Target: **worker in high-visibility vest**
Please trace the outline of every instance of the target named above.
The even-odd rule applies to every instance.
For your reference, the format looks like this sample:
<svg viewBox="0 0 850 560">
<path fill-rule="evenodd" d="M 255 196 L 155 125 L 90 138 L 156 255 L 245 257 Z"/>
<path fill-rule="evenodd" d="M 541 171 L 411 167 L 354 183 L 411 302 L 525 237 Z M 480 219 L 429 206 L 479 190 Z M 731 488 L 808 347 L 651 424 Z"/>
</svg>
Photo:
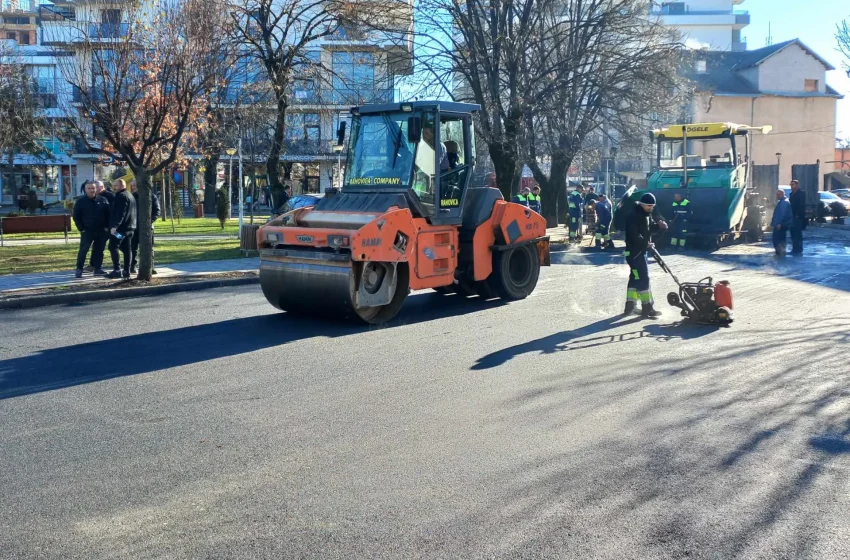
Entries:
<svg viewBox="0 0 850 560">
<path fill-rule="evenodd" d="M 683 197 L 681 193 L 675 193 L 671 212 L 672 218 L 670 243 L 672 249 L 679 250 L 685 248 L 688 231 L 688 223 L 692 215 L 692 206 L 687 198 Z"/>
<path fill-rule="evenodd" d="M 529 197 L 531 190 L 527 187 L 525 187 L 520 190 L 520 192 L 512 198 L 512 202 L 514 202 L 525 206 L 529 206 Z"/>
<path fill-rule="evenodd" d="M 581 221 L 584 198 L 578 185 L 569 195 L 568 200 L 568 227 L 570 240 L 580 241 L 581 237 Z"/>
<path fill-rule="evenodd" d="M 538 214 L 542 214 L 541 205 L 541 200 L 540 195 L 541 189 L 539 185 L 535 185 L 530 192 L 527 197 L 529 207 Z"/>
<path fill-rule="evenodd" d="M 610 229 L 613 217 L 612 205 L 605 195 L 601 194 L 595 206 L 597 221 L 597 226 L 595 234 L 595 245 L 598 250 L 613 248 L 613 244 L 611 240 Z"/>
</svg>

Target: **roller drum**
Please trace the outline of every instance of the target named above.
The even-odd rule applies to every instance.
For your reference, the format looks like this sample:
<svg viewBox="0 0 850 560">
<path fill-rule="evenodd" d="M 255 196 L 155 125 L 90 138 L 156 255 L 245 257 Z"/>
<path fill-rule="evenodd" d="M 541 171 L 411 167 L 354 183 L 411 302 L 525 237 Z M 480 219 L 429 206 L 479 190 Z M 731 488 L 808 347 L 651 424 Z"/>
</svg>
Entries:
<svg viewBox="0 0 850 560">
<path fill-rule="evenodd" d="M 400 276 L 395 283 L 394 290 L 388 293 L 389 303 L 372 307 L 355 307 L 355 288 L 354 269 L 347 258 L 304 258 L 315 254 L 281 250 L 274 260 L 260 258 L 260 284 L 266 299 L 275 307 L 284 311 L 315 315 L 322 315 L 346 319 L 353 319 L 375 324 L 384 322 L 394 317 L 406 298 L 408 290 L 407 266 L 400 267 Z"/>
</svg>

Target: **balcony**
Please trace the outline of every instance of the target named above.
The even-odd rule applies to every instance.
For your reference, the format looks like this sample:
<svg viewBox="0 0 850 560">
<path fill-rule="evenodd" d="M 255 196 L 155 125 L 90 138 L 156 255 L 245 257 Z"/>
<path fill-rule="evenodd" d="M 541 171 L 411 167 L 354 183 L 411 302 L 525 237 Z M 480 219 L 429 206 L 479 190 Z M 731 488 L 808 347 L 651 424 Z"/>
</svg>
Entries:
<svg viewBox="0 0 850 560">
<path fill-rule="evenodd" d="M 285 153 L 290 156 L 299 155 L 303 156 L 310 155 L 330 155 L 333 153 L 328 146 L 328 141 L 314 140 L 292 139 L 290 138 L 285 140 Z"/>
<path fill-rule="evenodd" d="M 651 10 L 650 15 L 662 18 L 665 25 L 675 26 L 729 25 L 740 29 L 750 24 L 750 15 L 748 11 L 740 10 L 687 10 L 675 5 L 671 5 Z"/>
<path fill-rule="evenodd" d="M 391 88 L 387 89 L 380 88 L 372 89 L 367 88 L 349 89 L 321 90 L 294 88 L 291 98 L 292 105 L 335 105 L 352 106 L 370 103 L 390 103 L 394 101 L 395 90 Z"/>
</svg>

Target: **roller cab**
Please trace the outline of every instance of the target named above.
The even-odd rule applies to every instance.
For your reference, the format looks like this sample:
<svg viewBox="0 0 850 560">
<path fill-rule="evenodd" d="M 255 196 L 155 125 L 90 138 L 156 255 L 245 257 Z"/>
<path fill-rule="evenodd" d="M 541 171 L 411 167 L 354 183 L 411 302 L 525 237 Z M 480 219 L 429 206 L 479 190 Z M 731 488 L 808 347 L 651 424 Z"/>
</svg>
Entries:
<svg viewBox="0 0 850 560">
<path fill-rule="evenodd" d="M 549 265 L 549 242 L 543 217 L 523 206 L 505 201 L 497 189 L 469 187 L 473 171 L 474 144 L 471 116 L 477 105 L 436 102 L 418 102 L 364 106 L 352 109 L 352 124 L 342 189 L 321 199 L 314 207 L 302 208 L 276 218 L 258 230 L 261 287 L 269 303 L 282 310 L 325 313 L 375 324 L 385 322 L 397 314 L 411 290 L 427 289 L 514 300 L 526 297 L 535 289 L 541 265 Z M 338 142 L 344 142 L 345 127 L 338 132 Z"/>
</svg>

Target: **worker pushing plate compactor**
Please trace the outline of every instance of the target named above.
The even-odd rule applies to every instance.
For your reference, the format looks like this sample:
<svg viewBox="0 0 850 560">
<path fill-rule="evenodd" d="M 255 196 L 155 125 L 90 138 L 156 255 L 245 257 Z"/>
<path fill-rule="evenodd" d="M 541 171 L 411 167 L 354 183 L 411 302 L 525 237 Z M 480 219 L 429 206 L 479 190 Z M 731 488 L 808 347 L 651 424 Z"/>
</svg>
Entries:
<svg viewBox="0 0 850 560">
<path fill-rule="evenodd" d="M 378 104 L 353 108 L 343 184 L 341 191 L 329 193 L 312 207 L 301 208 L 275 218 L 256 233 L 260 258 L 260 281 L 264 295 L 273 306 L 286 311 L 322 312 L 375 324 L 388 321 L 398 313 L 410 290 L 430 288 L 446 293 L 454 292 L 514 300 L 526 298 L 536 287 L 540 267 L 551 264 L 545 219 L 525 206 L 505 201 L 497 188 L 469 188 L 474 169 L 474 142 L 471 118 L 478 105 L 425 101 L 408 103 Z M 344 122 L 337 133 L 337 144 L 344 145 L 346 127 Z"/>
</svg>

